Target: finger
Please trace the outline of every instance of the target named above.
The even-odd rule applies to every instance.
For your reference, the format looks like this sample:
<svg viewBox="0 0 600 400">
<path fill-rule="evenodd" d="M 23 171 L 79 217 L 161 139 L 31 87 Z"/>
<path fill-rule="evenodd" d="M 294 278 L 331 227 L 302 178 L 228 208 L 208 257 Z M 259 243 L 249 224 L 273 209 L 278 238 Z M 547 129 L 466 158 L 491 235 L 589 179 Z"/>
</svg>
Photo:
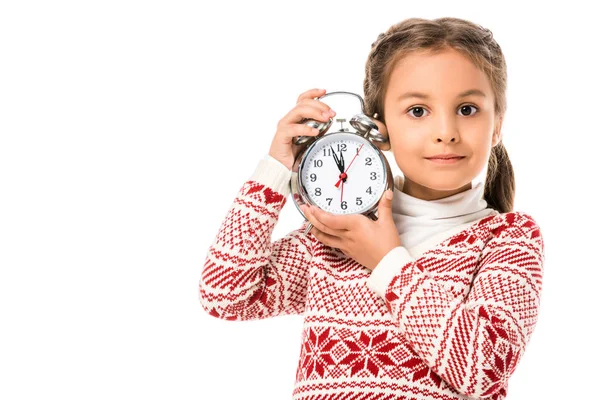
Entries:
<svg viewBox="0 0 600 400">
<path fill-rule="evenodd" d="M 319 130 L 310 126 L 303 124 L 294 124 L 281 131 L 285 137 L 289 138 L 290 142 L 293 137 L 302 136 L 315 136 L 319 134 Z"/>
<path fill-rule="evenodd" d="M 337 236 L 342 237 L 350 229 L 351 225 L 351 220 L 354 215 L 336 215 L 326 212 L 322 210 L 317 207 L 311 207 L 312 214 L 315 220 L 320 224 L 328 229 L 333 235 L 334 232 Z M 328 232 L 327 230 L 323 231 Z"/>
<path fill-rule="evenodd" d="M 392 207 L 393 189 L 387 189 L 381 197 L 378 204 L 377 214 L 378 218 L 378 222 L 388 222 L 393 219 L 392 211 Z M 388 195 L 392 196 L 388 199 Z"/>
<path fill-rule="evenodd" d="M 305 99 L 311 98 L 320 97 L 325 94 L 326 90 L 324 89 L 320 89 L 316 88 L 307 91 L 301 94 L 298 98 L 297 103 L 298 103 Z"/>
<path fill-rule="evenodd" d="M 385 137 L 385 141 L 383 142 L 378 142 L 380 141 L 375 142 L 376 145 L 380 150 L 385 151 L 389 151 L 391 148 L 391 144 L 388 131 L 386 126 L 383 122 L 373 118 L 373 122 L 377 125 L 377 130 Z"/>
<path fill-rule="evenodd" d="M 289 124 L 300 123 L 304 119 L 311 119 L 324 122 L 327 121 L 335 115 L 335 112 L 329 113 L 330 108 L 327 106 L 324 108 L 312 103 L 303 103 L 296 106 L 285 115 L 281 120 L 282 123 Z M 317 102 L 323 104 L 325 103 Z"/>
<path fill-rule="evenodd" d="M 321 242 L 330 247 L 340 249 L 343 245 L 344 241 L 338 237 L 326 233 L 313 226 L 309 232 L 314 236 Z"/>
<path fill-rule="evenodd" d="M 319 208 L 314 206 L 309 208 L 303 205 L 303 210 L 307 219 L 311 222 L 311 224 L 315 227 L 320 231 L 332 236 L 341 237 L 345 231 L 339 231 L 331 228 L 322 223 L 315 215 L 316 211 Z"/>
<path fill-rule="evenodd" d="M 312 107 L 318 109 L 322 113 L 323 117 L 328 118 L 334 117 L 336 113 L 330 106 L 323 102 L 315 99 L 305 99 L 296 105 L 295 108 L 306 106 Z"/>
</svg>

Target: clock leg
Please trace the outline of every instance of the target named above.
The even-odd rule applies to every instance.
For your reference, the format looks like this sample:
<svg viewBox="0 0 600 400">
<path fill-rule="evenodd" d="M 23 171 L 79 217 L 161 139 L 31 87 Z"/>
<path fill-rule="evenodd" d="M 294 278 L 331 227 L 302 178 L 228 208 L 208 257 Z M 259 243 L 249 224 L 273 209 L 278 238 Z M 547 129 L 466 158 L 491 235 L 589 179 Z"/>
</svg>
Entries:
<svg viewBox="0 0 600 400">
<path fill-rule="evenodd" d="M 365 215 L 369 218 L 375 221 L 379 220 L 378 219 L 378 216 L 376 215 L 376 211 L 372 211 L 374 212 L 371 212 Z"/>
<path fill-rule="evenodd" d="M 304 231 L 304 234 L 307 235 L 312 228 L 313 227 L 312 223 L 309 222 L 307 226 Z"/>
</svg>

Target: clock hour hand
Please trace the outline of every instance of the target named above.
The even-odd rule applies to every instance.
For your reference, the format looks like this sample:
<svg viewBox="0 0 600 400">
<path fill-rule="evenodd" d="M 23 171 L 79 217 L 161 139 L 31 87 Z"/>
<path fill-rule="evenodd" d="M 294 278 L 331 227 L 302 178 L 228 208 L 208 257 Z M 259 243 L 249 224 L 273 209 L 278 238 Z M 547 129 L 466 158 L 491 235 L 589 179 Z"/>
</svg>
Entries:
<svg viewBox="0 0 600 400">
<path fill-rule="evenodd" d="M 334 185 L 337 187 L 339 187 L 340 183 L 344 181 L 345 182 L 346 177 L 347 179 L 347 175 L 344 171 L 340 176 L 340 178 L 336 184 Z M 348 167 L 346 170 L 347 172 L 358 155 L 364 144 L 357 149 L 357 153 L 355 154 Z M 343 161 L 343 154 L 342 156 L 342 163 Z"/>
<path fill-rule="evenodd" d="M 330 148 L 336 164 L 339 170 L 343 173 L 343 165 L 339 158 L 337 156 L 335 152 L 332 147 L 331 145 Z"/>
</svg>

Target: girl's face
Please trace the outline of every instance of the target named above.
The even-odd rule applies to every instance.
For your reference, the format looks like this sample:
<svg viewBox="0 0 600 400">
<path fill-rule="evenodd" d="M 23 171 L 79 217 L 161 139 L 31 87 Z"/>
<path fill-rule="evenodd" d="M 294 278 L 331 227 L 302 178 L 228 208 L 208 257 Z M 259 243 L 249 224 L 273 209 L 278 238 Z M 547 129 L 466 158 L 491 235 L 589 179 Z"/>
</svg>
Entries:
<svg viewBox="0 0 600 400">
<path fill-rule="evenodd" d="M 446 50 L 437 54 L 424 52 L 412 53 L 398 62 L 392 72 L 384 101 L 385 119 L 390 139 L 391 149 L 398 165 L 405 177 L 403 192 L 415 197 L 427 200 L 440 199 L 470 189 L 472 180 L 477 177 L 487 164 L 491 150 L 500 140 L 501 119 L 496 120 L 494 113 L 494 100 L 491 85 L 485 73 L 481 71 L 467 58 L 454 50 Z M 465 157 L 452 164 L 439 164 L 427 158 L 444 153 L 454 153 Z"/>
</svg>

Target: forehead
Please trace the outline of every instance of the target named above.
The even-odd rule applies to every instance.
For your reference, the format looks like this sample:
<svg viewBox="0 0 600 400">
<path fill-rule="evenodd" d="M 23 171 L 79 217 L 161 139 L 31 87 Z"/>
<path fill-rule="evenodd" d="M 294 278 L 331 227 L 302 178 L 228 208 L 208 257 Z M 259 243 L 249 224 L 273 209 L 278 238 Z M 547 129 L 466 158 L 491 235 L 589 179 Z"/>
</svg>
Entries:
<svg viewBox="0 0 600 400">
<path fill-rule="evenodd" d="M 455 50 L 446 50 L 437 53 L 427 52 L 413 52 L 398 61 L 391 72 L 386 97 L 392 96 L 395 98 L 405 92 L 413 91 L 426 93 L 435 98 L 453 96 L 468 89 L 478 89 L 484 92 L 488 98 L 492 96 L 492 89 L 488 77 L 468 58 Z"/>
</svg>

